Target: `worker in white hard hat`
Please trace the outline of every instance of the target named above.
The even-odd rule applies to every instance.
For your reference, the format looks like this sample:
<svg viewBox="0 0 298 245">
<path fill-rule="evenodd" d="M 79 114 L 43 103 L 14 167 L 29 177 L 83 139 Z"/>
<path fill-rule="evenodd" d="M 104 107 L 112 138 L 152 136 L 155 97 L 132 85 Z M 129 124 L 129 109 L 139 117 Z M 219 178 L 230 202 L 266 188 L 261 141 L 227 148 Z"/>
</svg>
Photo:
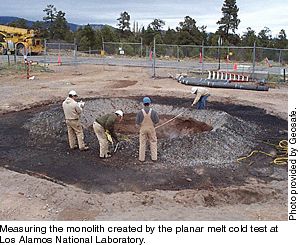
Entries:
<svg viewBox="0 0 298 245">
<path fill-rule="evenodd" d="M 197 102 L 198 104 L 198 109 L 205 109 L 205 102 L 210 95 L 210 94 L 209 90 L 203 87 L 194 87 L 191 89 L 191 93 L 194 94 L 196 94 L 196 96 L 191 106 L 194 106 Z"/>
<path fill-rule="evenodd" d="M 116 144 L 118 142 L 118 138 L 116 133 L 114 129 L 116 122 L 120 123 L 123 118 L 123 111 L 119 110 L 118 109 L 115 113 L 107 114 L 106 114 L 95 119 L 93 126 L 94 131 L 98 139 L 100 147 L 100 158 L 107 158 L 111 157 L 111 155 L 108 149 L 109 144 L 109 140 L 110 141 Z M 113 137 L 114 141 L 112 139 Z"/>
<path fill-rule="evenodd" d="M 79 117 L 82 112 L 84 105 L 84 103 L 79 103 L 75 100 L 78 96 L 76 92 L 77 91 L 71 90 L 68 96 L 62 105 L 65 117 L 67 127 L 68 131 L 69 145 L 71 149 L 75 149 L 75 148 L 79 147 L 80 150 L 84 151 L 89 149 L 89 147 L 86 147 L 84 141 L 84 136 L 82 127 L 79 120 Z M 76 139 L 77 137 L 78 147 L 76 144 Z"/>
<path fill-rule="evenodd" d="M 140 125 L 139 141 L 139 161 L 143 162 L 144 160 L 145 162 L 145 154 L 147 138 L 149 142 L 151 154 L 151 160 L 156 162 L 157 158 L 157 139 L 156 135 L 155 126 L 159 121 L 159 118 L 157 112 L 151 108 L 150 109 L 150 105 L 151 101 L 149 97 L 145 97 L 142 102 L 144 106 L 144 108 L 138 112 L 135 122 L 138 128 Z"/>
</svg>

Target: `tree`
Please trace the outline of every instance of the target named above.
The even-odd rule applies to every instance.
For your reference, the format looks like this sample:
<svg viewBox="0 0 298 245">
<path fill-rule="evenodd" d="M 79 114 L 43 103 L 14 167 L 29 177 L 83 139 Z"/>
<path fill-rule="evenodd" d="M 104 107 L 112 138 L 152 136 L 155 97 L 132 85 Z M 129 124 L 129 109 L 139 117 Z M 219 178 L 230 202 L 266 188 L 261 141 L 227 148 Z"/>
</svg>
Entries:
<svg viewBox="0 0 298 245">
<path fill-rule="evenodd" d="M 276 39 L 275 40 L 275 48 L 282 49 L 288 49 L 288 42 L 286 34 L 284 29 L 282 29 L 279 33 Z"/>
<path fill-rule="evenodd" d="M 179 25 L 180 26 L 176 28 L 177 32 L 177 36 L 176 34 L 177 40 L 177 44 L 184 45 L 201 45 L 201 41 L 203 40 L 200 32 L 196 25 L 196 21 L 192 18 L 190 16 L 187 16 L 184 18 L 184 22 L 180 22 Z"/>
<path fill-rule="evenodd" d="M 184 18 L 184 22 L 180 22 L 179 25 L 180 26 L 176 29 L 179 31 L 180 30 L 186 30 L 191 33 L 192 33 L 197 29 L 196 25 L 196 21 L 192 18 L 189 16 L 185 16 Z"/>
<path fill-rule="evenodd" d="M 246 46 L 253 47 L 255 42 L 257 42 L 257 38 L 258 39 L 256 35 L 255 36 L 255 31 L 250 28 L 252 27 L 248 27 L 241 37 L 241 46 Z"/>
<path fill-rule="evenodd" d="M 26 20 L 22 18 L 18 19 L 17 21 L 13 21 L 7 24 L 8 26 L 20 28 L 28 29 L 30 28 L 28 24 L 27 25 L 27 20 Z"/>
<path fill-rule="evenodd" d="M 233 35 L 238 28 L 239 23 L 240 25 L 240 21 L 238 18 L 238 13 L 239 9 L 236 4 L 236 0 L 225 0 L 223 6 L 221 10 L 223 14 L 223 16 L 216 24 L 220 25 L 219 26 L 217 33 L 220 35 L 225 39 L 229 40 L 229 34 L 231 30 Z"/>
<path fill-rule="evenodd" d="M 175 40 L 176 33 L 175 30 L 171 29 L 170 28 L 169 26 L 168 29 L 165 33 L 164 38 L 164 43 L 167 44 L 174 44 Z"/>
<path fill-rule="evenodd" d="M 118 40 L 116 36 L 116 34 L 113 28 L 109 26 L 104 26 L 101 30 L 100 32 L 96 33 L 96 42 L 97 44 L 101 44 L 102 47 L 102 38 L 104 42 L 117 42 Z"/>
<path fill-rule="evenodd" d="M 32 24 L 30 29 L 36 30 L 42 33 L 45 33 L 46 31 L 45 23 L 41 21 L 37 21 Z"/>
<path fill-rule="evenodd" d="M 57 40 L 65 40 L 67 35 L 70 30 L 70 28 L 67 24 L 67 22 L 65 18 L 65 13 L 61 11 L 59 11 L 56 15 L 53 24 L 54 28 L 53 33 L 53 38 Z"/>
<path fill-rule="evenodd" d="M 154 21 L 149 24 L 152 29 L 156 32 L 161 33 L 161 30 L 164 25 L 165 25 L 165 21 L 164 21 L 160 19 L 154 19 Z"/>
<path fill-rule="evenodd" d="M 90 46 L 92 48 L 94 44 L 95 36 L 95 32 L 90 25 L 90 24 L 87 25 L 83 27 L 78 30 L 79 36 L 78 34 L 79 40 L 79 50 L 88 50 Z"/>
<path fill-rule="evenodd" d="M 49 36 L 52 40 L 54 36 L 54 23 L 56 16 L 57 10 L 55 6 L 54 8 L 54 5 L 49 4 L 51 5 L 47 5 L 47 8 L 43 10 L 46 14 L 46 17 L 43 17 L 44 22 L 45 20 L 46 27 L 49 33 Z"/>
<path fill-rule="evenodd" d="M 47 8 L 43 10 L 46 14 L 46 17 L 42 18 L 45 22 L 43 27 L 39 22 L 37 28 L 38 26 L 41 30 L 44 29 L 44 34 L 45 38 L 49 37 L 51 39 L 59 40 L 63 40 L 70 39 L 71 35 L 70 31 L 70 27 L 67 25 L 67 21 L 65 17 L 65 12 L 59 11 L 57 11 L 56 7 L 53 5 L 47 5 Z"/>
<path fill-rule="evenodd" d="M 121 13 L 119 18 L 117 19 L 119 23 L 116 25 L 119 26 L 120 33 L 121 37 L 129 36 L 130 28 L 130 16 L 126 11 L 122 13 Z"/>
<path fill-rule="evenodd" d="M 272 39 L 271 30 L 267 27 L 263 27 L 265 28 L 258 33 L 259 45 L 262 47 L 270 47 L 270 44 Z"/>
<path fill-rule="evenodd" d="M 207 43 L 208 35 L 206 32 L 207 26 L 201 25 L 203 26 L 197 28 L 200 30 L 200 35 L 203 42 L 205 45 Z"/>
<path fill-rule="evenodd" d="M 144 44 L 150 46 L 152 46 L 155 34 L 154 30 L 152 28 L 149 24 L 146 30 L 145 30 L 144 26 L 142 29 L 142 33 L 141 35 L 143 39 Z"/>
<path fill-rule="evenodd" d="M 78 49 L 80 51 L 84 51 L 88 50 L 91 45 L 91 43 L 86 36 L 84 36 L 80 39 L 80 43 Z"/>
</svg>

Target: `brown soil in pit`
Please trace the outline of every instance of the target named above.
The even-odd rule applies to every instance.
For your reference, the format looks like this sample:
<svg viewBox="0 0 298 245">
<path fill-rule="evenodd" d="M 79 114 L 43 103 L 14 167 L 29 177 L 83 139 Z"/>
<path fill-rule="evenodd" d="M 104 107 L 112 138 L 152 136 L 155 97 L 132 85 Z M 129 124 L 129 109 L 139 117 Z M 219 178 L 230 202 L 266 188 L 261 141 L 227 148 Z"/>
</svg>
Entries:
<svg viewBox="0 0 298 245">
<path fill-rule="evenodd" d="M 156 126 L 157 127 L 156 131 L 158 139 L 179 137 L 187 135 L 192 135 L 197 133 L 201 133 L 206 131 L 210 131 L 214 128 L 204 123 L 196 120 L 192 118 L 182 117 L 175 118 L 175 120 L 171 120 L 175 117 L 171 115 L 159 115 L 160 121 Z M 135 126 L 136 113 L 126 113 L 121 123 L 115 125 L 115 131 L 120 133 L 121 136 L 125 138 L 129 138 L 137 136 L 139 133 L 139 129 Z"/>
</svg>

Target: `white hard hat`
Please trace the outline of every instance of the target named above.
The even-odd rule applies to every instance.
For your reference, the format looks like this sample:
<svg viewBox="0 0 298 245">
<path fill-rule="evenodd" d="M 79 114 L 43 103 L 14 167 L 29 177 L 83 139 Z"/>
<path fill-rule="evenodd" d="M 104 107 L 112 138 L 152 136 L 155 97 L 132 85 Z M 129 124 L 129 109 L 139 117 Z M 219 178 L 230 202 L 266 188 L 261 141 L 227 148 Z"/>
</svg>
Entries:
<svg viewBox="0 0 298 245">
<path fill-rule="evenodd" d="M 197 88 L 196 87 L 192 87 L 191 92 L 193 95 L 197 90 Z"/>
<path fill-rule="evenodd" d="M 118 110 L 114 113 L 117 114 L 119 116 L 123 117 L 123 112 L 120 110 Z"/>
<path fill-rule="evenodd" d="M 78 96 L 76 92 L 77 91 L 71 90 L 69 93 L 69 95 L 74 96 Z"/>
</svg>

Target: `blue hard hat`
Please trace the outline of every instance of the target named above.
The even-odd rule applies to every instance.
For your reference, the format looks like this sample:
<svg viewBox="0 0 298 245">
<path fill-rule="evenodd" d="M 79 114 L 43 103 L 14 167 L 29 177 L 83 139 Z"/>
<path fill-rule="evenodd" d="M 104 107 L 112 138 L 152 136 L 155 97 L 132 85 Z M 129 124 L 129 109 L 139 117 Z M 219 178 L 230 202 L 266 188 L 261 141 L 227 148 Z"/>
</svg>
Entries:
<svg viewBox="0 0 298 245">
<path fill-rule="evenodd" d="M 142 102 L 143 104 L 150 103 L 151 103 L 151 101 L 149 97 L 144 97 Z"/>
</svg>

